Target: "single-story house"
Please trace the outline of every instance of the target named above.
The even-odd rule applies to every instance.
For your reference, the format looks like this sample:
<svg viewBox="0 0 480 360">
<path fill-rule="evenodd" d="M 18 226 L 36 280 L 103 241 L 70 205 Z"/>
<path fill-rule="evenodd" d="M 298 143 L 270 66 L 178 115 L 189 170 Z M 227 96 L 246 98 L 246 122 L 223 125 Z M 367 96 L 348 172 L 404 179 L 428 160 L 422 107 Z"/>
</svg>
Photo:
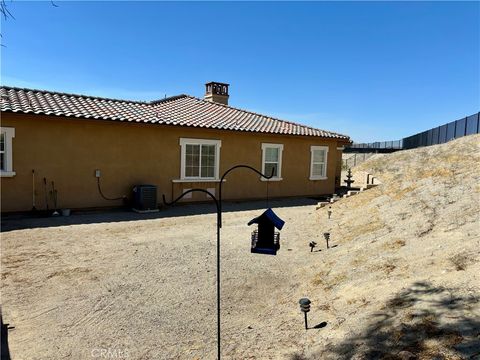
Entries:
<svg viewBox="0 0 480 360">
<path fill-rule="evenodd" d="M 34 206 L 38 209 L 54 208 L 53 198 L 56 192 L 57 207 L 73 209 L 120 206 L 124 195 L 129 197 L 135 184 L 156 184 L 159 201 L 163 193 L 170 201 L 190 188 L 203 188 L 215 193 L 222 173 L 233 165 L 242 164 L 250 165 L 267 174 L 274 170 L 274 177 L 267 181 L 251 171 L 239 169 L 229 175 L 223 187 L 223 199 L 259 199 L 265 197 L 267 184 L 269 197 L 310 196 L 333 193 L 340 180 L 342 148 L 351 142 L 348 136 L 307 126 L 228 106 L 228 84 L 213 82 L 206 84 L 205 98 L 201 99 L 187 95 L 180 95 L 149 102 L 130 101 L 3 86 L 0 89 L 1 103 L 1 200 L 2 212 L 29 211 Z M 206 201 L 206 193 L 190 193 L 191 197 L 187 201 Z"/>
</svg>

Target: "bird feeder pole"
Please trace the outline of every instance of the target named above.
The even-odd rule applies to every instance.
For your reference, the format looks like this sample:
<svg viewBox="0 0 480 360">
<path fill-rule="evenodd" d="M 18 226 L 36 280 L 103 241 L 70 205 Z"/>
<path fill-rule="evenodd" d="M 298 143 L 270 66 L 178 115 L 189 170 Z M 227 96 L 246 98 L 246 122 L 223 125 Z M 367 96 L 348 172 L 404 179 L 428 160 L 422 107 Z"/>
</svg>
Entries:
<svg viewBox="0 0 480 360">
<path fill-rule="evenodd" d="M 222 225 L 222 185 L 226 175 L 236 168 L 246 168 L 251 170 L 268 180 L 274 176 L 274 168 L 270 176 L 264 174 L 252 167 L 247 165 L 236 165 L 225 171 L 220 180 L 219 187 L 219 194 L 218 199 L 210 192 L 204 189 L 191 189 L 183 193 L 173 201 L 167 202 L 163 194 L 163 201 L 165 205 L 172 205 L 176 203 L 189 193 L 196 192 L 202 192 L 207 194 L 215 202 L 217 213 L 217 360 L 221 359 L 221 293 L 220 281 L 221 279 L 220 248 L 220 233 Z"/>
</svg>

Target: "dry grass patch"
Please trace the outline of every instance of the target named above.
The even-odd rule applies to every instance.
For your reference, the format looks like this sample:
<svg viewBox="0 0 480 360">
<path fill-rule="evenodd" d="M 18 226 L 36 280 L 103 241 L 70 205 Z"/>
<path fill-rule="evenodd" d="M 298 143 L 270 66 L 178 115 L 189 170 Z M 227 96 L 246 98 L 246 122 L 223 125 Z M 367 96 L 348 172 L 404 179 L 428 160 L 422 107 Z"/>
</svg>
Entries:
<svg viewBox="0 0 480 360">
<path fill-rule="evenodd" d="M 384 273 L 387 275 L 391 274 L 396 268 L 397 270 L 398 259 L 392 259 L 384 263 L 379 264 L 372 266 L 369 267 L 370 271 L 375 272 L 379 272 Z"/>
<path fill-rule="evenodd" d="M 405 195 L 410 193 L 417 189 L 417 185 L 415 184 L 414 184 L 402 189 L 398 189 L 397 191 L 393 190 L 392 191 L 392 195 L 390 195 L 393 199 L 398 200 L 399 200 L 405 197 Z"/>
<path fill-rule="evenodd" d="M 325 291 L 329 291 L 333 289 L 335 286 L 339 285 L 344 282 L 347 278 L 347 275 L 344 273 L 332 275 L 329 275 L 329 272 L 325 272 L 323 271 L 318 273 L 317 273 L 312 280 L 312 284 L 315 286 L 321 286 Z"/>
<path fill-rule="evenodd" d="M 450 262 L 454 265 L 456 270 L 459 271 L 463 271 L 471 264 L 475 262 L 476 262 L 476 258 L 473 253 L 465 252 L 461 252 L 449 258 Z"/>
<path fill-rule="evenodd" d="M 312 284 L 315 286 L 323 285 L 325 283 L 325 279 L 326 279 L 329 273 L 329 272 L 322 271 L 316 274 L 315 274 L 312 280 Z"/>
<path fill-rule="evenodd" d="M 332 309 L 331 305 L 327 303 L 320 305 L 316 308 L 321 311 L 328 312 Z"/>
<path fill-rule="evenodd" d="M 356 170 L 365 171 L 372 173 L 378 173 L 383 171 L 388 165 L 390 158 L 386 158 L 384 155 L 383 157 L 374 159 L 370 159 L 368 160 L 369 161 L 359 165 L 356 169 Z"/>
<path fill-rule="evenodd" d="M 344 242 L 347 242 L 355 239 L 360 236 L 373 233 L 385 227 L 385 223 L 380 220 L 378 216 L 374 216 L 370 217 L 367 214 L 365 217 L 365 222 L 356 226 L 351 227 L 347 224 L 345 229 L 341 229 L 343 234 L 341 238 Z"/>
<path fill-rule="evenodd" d="M 395 240 L 383 244 L 382 247 L 387 250 L 395 250 L 400 248 L 406 245 L 406 244 L 405 240 L 399 239 L 395 239 Z"/>
<path fill-rule="evenodd" d="M 57 271 L 54 272 L 47 275 L 47 279 L 49 279 L 57 276 L 61 276 L 69 278 L 76 277 L 80 275 L 90 273 L 92 270 L 88 268 L 75 267 L 75 268 L 68 269 L 64 269 Z"/>
<path fill-rule="evenodd" d="M 464 162 L 469 160 L 464 158 L 464 156 L 458 153 L 456 153 L 450 152 L 445 154 L 440 158 L 439 159 L 439 163 L 443 164 L 445 163 L 452 164 L 456 164 Z"/>
<path fill-rule="evenodd" d="M 363 207 L 381 194 L 381 191 L 380 191 L 377 186 L 376 188 L 369 189 L 368 191 L 364 191 L 354 196 L 349 197 L 343 200 L 342 201 L 342 205 L 347 209 L 349 209 Z"/>
<path fill-rule="evenodd" d="M 362 296 L 363 297 L 350 299 L 347 302 L 348 305 L 355 305 L 358 307 L 364 307 L 371 303 L 370 302 L 370 301 L 366 299 L 366 298 Z"/>
<path fill-rule="evenodd" d="M 356 268 L 360 266 L 365 264 L 367 261 L 367 257 L 365 256 L 359 256 L 357 255 L 351 262 L 352 267 Z"/>
<path fill-rule="evenodd" d="M 421 170 L 417 171 L 414 176 L 417 179 L 422 179 L 434 177 L 435 178 L 442 178 L 451 177 L 455 175 L 455 173 L 452 169 L 446 168 L 433 168 L 435 169 L 431 169 Z"/>
<path fill-rule="evenodd" d="M 386 263 L 381 266 L 381 270 L 387 274 L 388 275 L 396 269 L 396 265 L 395 265 L 391 263 Z"/>
</svg>

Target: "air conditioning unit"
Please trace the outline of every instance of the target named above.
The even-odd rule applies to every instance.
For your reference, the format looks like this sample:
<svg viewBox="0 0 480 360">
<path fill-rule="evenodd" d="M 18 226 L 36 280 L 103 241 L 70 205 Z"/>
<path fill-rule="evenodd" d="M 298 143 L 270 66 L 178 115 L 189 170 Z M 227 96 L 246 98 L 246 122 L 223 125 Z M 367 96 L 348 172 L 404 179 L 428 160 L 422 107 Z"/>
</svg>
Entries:
<svg viewBox="0 0 480 360">
<path fill-rule="evenodd" d="M 154 185 L 136 185 L 133 189 L 133 209 L 135 212 L 142 213 L 155 212 L 159 211 L 158 207 L 157 198 L 157 187 Z"/>
</svg>

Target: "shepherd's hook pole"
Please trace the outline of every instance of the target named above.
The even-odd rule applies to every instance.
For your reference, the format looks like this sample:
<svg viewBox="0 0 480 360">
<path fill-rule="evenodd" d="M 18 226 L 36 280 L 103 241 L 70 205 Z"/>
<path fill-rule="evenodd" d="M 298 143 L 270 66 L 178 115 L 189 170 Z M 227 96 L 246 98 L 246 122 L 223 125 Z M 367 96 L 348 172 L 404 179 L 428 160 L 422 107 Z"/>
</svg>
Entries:
<svg viewBox="0 0 480 360">
<path fill-rule="evenodd" d="M 268 180 L 272 178 L 274 175 L 275 168 L 272 168 L 271 175 L 269 176 L 262 173 L 256 169 L 250 166 L 246 165 L 236 165 L 225 171 L 220 180 L 219 187 L 219 203 L 220 209 L 219 218 L 220 228 L 222 225 L 222 187 L 225 177 L 233 170 L 239 168 L 244 168 L 249 169 L 253 171 L 262 177 Z"/>
<path fill-rule="evenodd" d="M 217 354 L 218 360 L 220 360 L 221 356 L 221 317 L 220 310 L 221 312 L 220 291 L 220 279 L 221 275 L 220 266 L 220 237 L 221 225 L 220 221 L 221 213 L 221 208 L 218 208 L 217 211 Z"/>
<path fill-rule="evenodd" d="M 220 252 L 220 234 L 222 222 L 222 184 L 224 179 L 229 172 L 237 168 L 247 168 L 257 173 L 268 180 L 274 176 L 274 168 L 270 176 L 265 175 L 251 166 L 245 165 L 236 165 L 229 169 L 222 175 L 219 186 L 219 196 L 218 200 L 213 194 L 206 190 L 202 189 L 191 189 L 183 193 L 177 198 L 171 202 L 167 202 L 163 194 L 163 201 L 165 205 L 172 205 L 179 201 L 186 195 L 196 191 L 205 193 L 214 200 L 217 210 L 217 356 L 218 360 L 222 359 L 221 358 L 221 300 L 220 285 L 221 275 Z"/>
</svg>

